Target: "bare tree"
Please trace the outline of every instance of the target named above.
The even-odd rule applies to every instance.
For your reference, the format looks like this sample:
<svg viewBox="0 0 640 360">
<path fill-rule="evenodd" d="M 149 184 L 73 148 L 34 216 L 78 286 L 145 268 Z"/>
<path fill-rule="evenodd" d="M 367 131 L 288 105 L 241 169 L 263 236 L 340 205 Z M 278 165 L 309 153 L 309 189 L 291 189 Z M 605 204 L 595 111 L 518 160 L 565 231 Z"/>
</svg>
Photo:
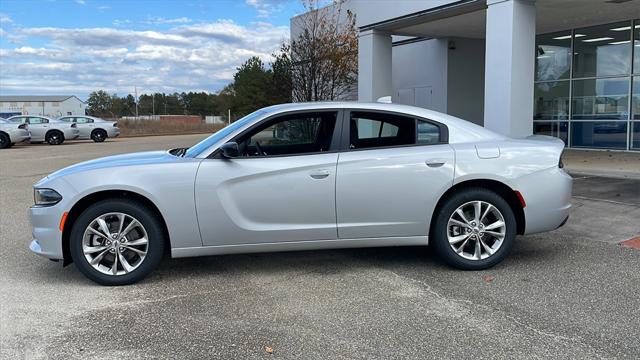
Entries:
<svg viewBox="0 0 640 360">
<path fill-rule="evenodd" d="M 350 93 L 357 80 L 357 32 L 355 22 L 355 15 L 349 10 L 343 13 L 342 5 L 345 0 L 335 0 L 333 4 L 322 8 L 318 8 L 318 0 L 303 0 L 307 12 L 294 20 L 298 35 L 292 38 L 290 46 L 292 65 L 291 75 L 292 83 L 292 95 L 293 101 L 309 101 L 340 100 Z"/>
</svg>

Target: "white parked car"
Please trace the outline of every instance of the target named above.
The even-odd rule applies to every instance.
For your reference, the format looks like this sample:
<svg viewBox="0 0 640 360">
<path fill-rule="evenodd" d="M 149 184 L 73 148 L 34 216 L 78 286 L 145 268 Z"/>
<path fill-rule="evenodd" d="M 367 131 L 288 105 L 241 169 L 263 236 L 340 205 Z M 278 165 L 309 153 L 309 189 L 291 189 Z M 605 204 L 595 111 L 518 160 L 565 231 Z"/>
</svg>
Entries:
<svg viewBox="0 0 640 360">
<path fill-rule="evenodd" d="M 29 140 L 31 136 L 28 129 L 28 124 L 20 124 L 12 123 L 4 119 L 0 118 L 0 149 L 8 148 L 14 145 L 14 144 Z"/>
<path fill-rule="evenodd" d="M 64 116 L 57 119 L 60 121 L 71 123 L 76 123 L 80 133 L 78 139 L 90 139 L 96 142 L 102 142 L 108 138 L 115 138 L 120 134 L 117 122 L 109 121 L 95 117 L 83 115 L 72 115 L 68 116 Z"/>
<path fill-rule="evenodd" d="M 466 121 L 427 109 L 393 104 L 341 103 L 282 104 L 255 111 L 189 148 L 119 155 L 80 163 L 51 174 L 34 185 L 35 204 L 30 210 L 33 239 L 30 250 L 48 258 L 74 262 L 83 274 L 102 285 L 128 284 L 144 278 L 159 262 L 167 247 L 173 257 L 183 257 L 238 253 L 383 246 L 414 246 L 431 244 L 443 260 L 457 268 L 477 270 L 494 266 L 506 257 L 518 234 L 532 234 L 557 229 L 568 220 L 573 179 L 564 171 L 561 159 L 564 143 L 552 137 L 508 138 Z"/>
<path fill-rule="evenodd" d="M 16 115 L 7 119 L 8 122 L 23 124 L 29 124 L 29 130 L 31 133 L 31 142 L 46 142 L 52 145 L 60 145 L 66 140 L 71 140 L 76 139 L 79 135 L 79 131 L 76 124 L 72 124 L 58 121 L 52 119 L 44 116 L 22 115 Z"/>
</svg>

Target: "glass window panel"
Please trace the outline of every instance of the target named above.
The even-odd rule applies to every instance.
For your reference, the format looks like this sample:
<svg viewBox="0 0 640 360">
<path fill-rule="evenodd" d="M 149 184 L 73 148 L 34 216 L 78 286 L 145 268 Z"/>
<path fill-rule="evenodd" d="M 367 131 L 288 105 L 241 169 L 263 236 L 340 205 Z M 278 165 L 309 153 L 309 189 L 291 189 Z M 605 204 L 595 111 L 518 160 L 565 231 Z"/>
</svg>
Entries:
<svg viewBox="0 0 640 360">
<path fill-rule="evenodd" d="M 633 85 L 632 108 L 632 118 L 636 120 L 640 120 L 640 76 L 635 76 L 633 81 Z"/>
<path fill-rule="evenodd" d="M 573 65 L 574 77 L 588 77 L 629 74 L 631 69 L 631 21 L 616 23 L 585 28 L 575 30 L 574 53 L 574 61 Z"/>
<path fill-rule="evenodd" d="M 279 116 L 253 128 L 236 140 L 242 153 L 246 156 L 270 156 L 304 154 L 328 151 L 330 147 L 337 116 L 335 112 L 321 113 L 304 113 Z"/>
<path fill-rule="evenodd" d="M 350 124 L 350 149 L 357 149 L 407 145 L 416 144 L 416 121 L 412 118 L 381 113 L 352 112 Z"/>
<path fill-rule="evenodd" d="M 424 121 L 418 120 L 418 124 L 417 131 L 418 132 L 417 139 L 417 144 L 438 144 L 440 141 L 440 128 L 434 124 Z"/>
<path fill-rule="evenodd" d="M 549 120 L 568 119 L 569 107 L 569 81 L 558 81 L 556 82 L 547 82 L 535 84 L 534 95 L 534 119 L 541 120 Z"/>
<path fill-rule="evenodd" d="M 610 78 L 606 79 L 573 80 L 572 118 L 577 120 L 586 119 L 594 120 L 605 119 L 628 119 L 628 98 L 630 82 L 628 78 Z"/>
<path fill-rule="evenodd" d="M 540 135 L 545 135 L 550 136 L 557 137 L 564 141 L 567 145 L 568 137 L 567 138 L 568 130 L 568 122 L 539 122 L 535 121 L 533 126 L 534 126 L 533 134 Z"/>
<path fill-rule="evenodd" d="M 619 121 L 615 122 L 572 122 L 571 146 L 576 147 L 602 148 L 619 149 L 626 149 L 627 139 L 627 126 L 628 122 Z"/>
<path fill-rule="evenodd" d="M 633 126 L 632 131 L 632 137 L 631 148 L 635 149 L 640 150 L 640 122 L 632 122 Z"/>
<path fill-rule="evenodd" d="M 549 34 L 538 35 L 536 38 L 536 59 L 535 63 L 536 71 L 536 80 L 552 80 L 565 79 L 569 77 L 570 65 L 571 31 L 565 31 Z"/>
<path fill-rule="evenodd" d="M 639 74 L 640 74 L 640 19 L 636 19 L 634 23 L 635 24 L 634 29 L 635 34 L 634 35 L 634 73 Z"/>
</svg>

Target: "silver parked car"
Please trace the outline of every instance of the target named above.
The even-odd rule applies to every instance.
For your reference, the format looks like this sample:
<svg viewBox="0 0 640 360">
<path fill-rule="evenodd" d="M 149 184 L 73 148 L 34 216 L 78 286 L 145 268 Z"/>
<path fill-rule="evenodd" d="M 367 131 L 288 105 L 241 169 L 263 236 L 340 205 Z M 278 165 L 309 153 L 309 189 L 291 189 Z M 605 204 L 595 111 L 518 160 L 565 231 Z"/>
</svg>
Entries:
<svg viewBox="0 0 640 360">
<path fill-rule="evenodd" d="M 81 115 L 73 115 L 69 116 L 63 116 L 57 120 L 70 123 L 76 123 L 80 133 L 78 139 L 90 139 L 96 142 L 102 142 L 108 138 L 115 138 L 120 134 L 117 122 L 109 121 L 96 117 Z"/>
<path fill-rule="evenodd" d="M 360 247 L 432 245 L 445 262 L 462 269 L 486 269 L 503 260 L 512 247 L 516 234 L 530 234 L 554 230 L 568 220 L 572 183 L 561 162 L 564 142 L 551 137 L 507 138 L 464 120 L 421 108 L 391 104 L 341 103 L 284 104 L 261 109 L 235 122 L 192 147 L 113 156 L 81 163 L 54 172 L 34 185 L 35 205 L 29 209 L 34 235 L 29 249 L 47 258 L 72 262 L 90 279 L 105 285 L 129 284 L 140 280 L 157 266 L 166 248 L 176 257 L 240 253 Z"/>
<path fill-rule="evenodd" d="M 12 146 L 17 143 L 28 141 L 31 137 L 28 128 L 28 124 L 17 124 L 9 122 L 7 120 L 0 118 L 0 149 L 8 148 Z"/>
<path fill-rule="evenodd" d="M 79 131 L 76 124 L 70 124 L 54 120 L 44 116 L 22 115 L 17 115 L 6 119 L 10 122 L 24 124 L 29 124 L 29 130 L 31 133 L 31 142 L 46 142 L 52 145 L 60 145 L 66 140 L 71 140 L 76 139 L 79 135 Z"/>
</svg>

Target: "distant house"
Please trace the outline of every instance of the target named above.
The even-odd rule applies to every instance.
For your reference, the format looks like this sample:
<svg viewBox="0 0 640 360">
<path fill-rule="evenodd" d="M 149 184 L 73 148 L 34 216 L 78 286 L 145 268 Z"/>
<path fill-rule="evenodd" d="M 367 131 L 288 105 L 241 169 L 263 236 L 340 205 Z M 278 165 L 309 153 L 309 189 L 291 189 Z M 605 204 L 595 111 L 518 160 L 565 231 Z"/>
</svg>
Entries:
<svg viewBox="0 0 640 360">
<path fill-rule="evenodd" d="M 15 115 L 42 115 L 50 117 L 57 117 L 65 115 L 85 115 L 86 104 L 76 96 L 72 95 L 48 95 L 44 96 L 34 95 L 30 96 L 0 96 L 0 117 L 7 117 Z"/>
</svg>

